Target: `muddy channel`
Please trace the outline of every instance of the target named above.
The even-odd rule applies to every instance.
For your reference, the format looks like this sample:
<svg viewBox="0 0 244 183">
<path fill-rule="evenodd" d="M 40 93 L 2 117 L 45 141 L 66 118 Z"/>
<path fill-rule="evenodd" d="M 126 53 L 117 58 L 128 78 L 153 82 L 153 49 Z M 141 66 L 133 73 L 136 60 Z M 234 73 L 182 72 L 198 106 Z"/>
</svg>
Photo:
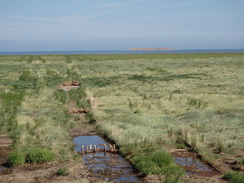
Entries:
<svg viewBox="0 0 244 183">
<path fill-rule="evenodd" d="M 139 174 L 128 161 L 125 160 L 120 154 L 115 152 L 111 152 L 111 146 L 102 138 L 96 135 L 91 136 L 79 136 L 74 138 L 73 141 L 76 146 L 75 150 L 82 155 L 84 163 L 87 167 L 90 172 L 98 178 L 104 180 L 108 181 L 121 182 L 140 182 L 143 180 L 139 176 Z M 176 150 L 170 154 L 174 157 L 175 162 L 185 170 L 187 176 L 193 175 L 204 176 L 214 176 L 219 173 L 212 167 L 206 163 L 200 160 L 197 154 L 191 152 L 186 150 Z"/>
<path fill-rule="evenodd" d="M 80 154 L 82 154 L 84 163 L 92 174 L 97 176 L 97 178 L 108 181 L 121 182 L 141 182 L 139 175 L 129 162 L 124 159 L 121 155 L 116 152 L 108 152 L 112 150 L 111 149 L 106 141 L 100 137 L 96 135 L 92 136 L 79 136 L 73 139 L 74 143 L 76 146 L 75 150 Z M 98 152 L 92 152 L 94 149 L 94 145 L 97 145 L 95 146 Z M 106 147 L 103 146 L 106 145 Z"/>
<path fill-rule="evenodd" d="M 185 170 L 187 176 L 188 175 L 192 175 L 207 176 L 211 176 L 218 175 L 218 173 L 212 166 L 205 162 L 200 160 L 200 159 L 197 154 L 194 153 L 190 151 L 184 149 L 182 150 L 177 150 L 171 153 L 171 154 L 174 158 L 175 162 Z"/>
</svg>

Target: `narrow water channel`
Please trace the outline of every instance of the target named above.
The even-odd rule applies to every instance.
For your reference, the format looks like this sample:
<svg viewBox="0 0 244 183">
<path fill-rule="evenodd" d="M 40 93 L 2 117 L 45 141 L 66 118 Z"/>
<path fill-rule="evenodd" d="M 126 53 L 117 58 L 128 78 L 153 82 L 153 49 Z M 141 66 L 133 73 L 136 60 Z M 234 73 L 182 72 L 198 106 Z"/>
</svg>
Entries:
<svg viewBox="0 0 244 183">
<path fill-rule="evenodd" d="M 194 175 L 192 174 L 198 175 L 209 176 L 218 174 L 218 173 L 215 169 L 199 159 L 196 154 L 188 151 L 177 151 L 171 154 L 174 158 L 176 163 L 184 169 L 186 173 L 186 175 Z"/>
<path fill-rule="evenodd" d="M 103 180 L 119 182 L 140 182 L 140 179 L 134 168 L 131 166 L 129 162 L 124 159 L 119 154 L 107 152 L 100 151 L 95 153 L 91 151 L 87 153 L 84 153 L 89 148 L 91 144 L 98 147 L 108 143 L 102 138 L 96 135 L 94 136 L 79 136 L 73 139 L 74 143 L 76 146 L 75 150 L 79 153 L 83 150 L 83 155 L 82 153 L 84 163 L 88 168 L 91 173 L 96 177 Z M 187 151 L 177 151 L 172 153 L 176 163 L 182 167 L 185 171 L 187 175 L 194 175 L 192 174 L 207 176 L 215 175 L 218 173 L 214 169 L 206 163 L 201 161 L 197 156 L 197 155 L 191 152 Z M 108 150 L 108 146 L 105 148 Z"/>
<path fill-rule="evenodd" d="M 131 166 L 129 162 L 124 159 L 118 154 L 106 152 L 99 152 L 95 153 L 86 153 L 81 156 L 83 156 L 83 160 L 85 164 L 88 168 L 91 173 L 98 178 L 109 181 L 122 182 L 140 182 L 140 178 L 138 177 L 138 173 L 136 173 L 136 170 Z M 91 143 L 93 145 L 108 144 L 105 140 L 98 136 L 79 136 L 73 139 L 74 143 L 76 146 L 75 150 L 78 152 L 81 152 L 81 146 L 88 147 L 89 147 Z"/>
</svg>

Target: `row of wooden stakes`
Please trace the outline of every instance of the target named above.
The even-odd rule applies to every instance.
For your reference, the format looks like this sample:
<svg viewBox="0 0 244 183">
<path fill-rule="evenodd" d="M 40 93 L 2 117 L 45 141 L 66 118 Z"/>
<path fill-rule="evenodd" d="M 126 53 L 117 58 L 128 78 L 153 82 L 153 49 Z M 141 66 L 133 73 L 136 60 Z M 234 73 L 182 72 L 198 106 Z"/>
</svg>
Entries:
<svg viewBox="0 0 244 183">
<path fill-rule="evenodd" d="M 81 151 L 77 153 L 82 154 L 93 153 L 104 152 L 117 153 L 117 154 L 121 153 L 117 148 L 116 150 L 116 145 L 114 144 L 105 144 L 93 145 L 91 144 L 86 146 L 82 145 L 81 147 Z M 99 148 L 99 146 L 104 146 L 101 148 Z"/>
<path fill-rule="evenodd" d="M 79 108 L 75 109 L 69 110 L 69 113 L 72 114 L 79 114 L 77 113 L 85 114 L 91 112 L 87 109 L 82 108 Z"/>
<path fill-rule="evenodd" d="M 78 81 L 65 81 L 63 84 L 63 86 L 79 86 L 82 84 Z"/>
</svg>

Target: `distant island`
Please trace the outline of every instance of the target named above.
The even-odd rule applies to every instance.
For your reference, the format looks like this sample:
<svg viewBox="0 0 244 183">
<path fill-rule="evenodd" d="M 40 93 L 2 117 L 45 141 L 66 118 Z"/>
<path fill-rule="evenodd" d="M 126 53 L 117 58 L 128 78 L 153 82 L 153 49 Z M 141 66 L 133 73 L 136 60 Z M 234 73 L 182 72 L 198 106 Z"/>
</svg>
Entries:
<svg viewBox="0 0 244 183">
<path fill-rule="evenodd" d="M 136 50 L 175 50 L 173 48 L 161 47 L 158 47 L 154 48 L 130 48 L 129 50 L 135 51 Z"/>
</svg>

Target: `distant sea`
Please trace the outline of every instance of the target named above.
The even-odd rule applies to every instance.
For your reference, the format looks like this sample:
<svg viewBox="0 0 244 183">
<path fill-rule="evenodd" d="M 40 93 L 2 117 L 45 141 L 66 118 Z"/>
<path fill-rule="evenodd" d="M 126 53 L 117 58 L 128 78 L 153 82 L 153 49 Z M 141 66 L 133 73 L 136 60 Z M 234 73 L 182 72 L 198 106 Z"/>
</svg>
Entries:
<svg viewBox="0 0 244 183">
<path fill-rule="evenodd" d="M 101 50 L 95 51 L 97 50 L 85 51 L 32 51 L 14 52 L 1 52 L 0 50 L 0 55 L 40 55 L 59 54 L 144 54 L 163 53 L 235 53 L 244 52 L 244 49 L 181 49 L 177 50 L 138 50 L 134 51 L 128 50 Z"/>
</svg>

